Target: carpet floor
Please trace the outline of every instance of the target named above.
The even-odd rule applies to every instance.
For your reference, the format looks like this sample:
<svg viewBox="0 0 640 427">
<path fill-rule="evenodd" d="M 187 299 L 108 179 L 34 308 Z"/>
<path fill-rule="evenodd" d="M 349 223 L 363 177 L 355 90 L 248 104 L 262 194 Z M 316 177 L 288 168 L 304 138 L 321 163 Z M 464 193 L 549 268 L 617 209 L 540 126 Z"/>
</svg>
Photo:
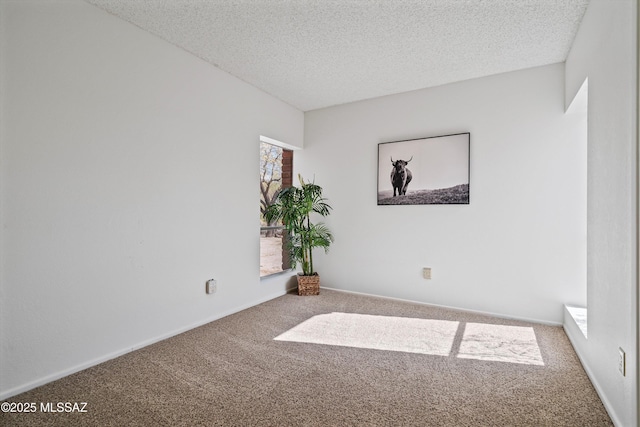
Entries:
<svg viewBox="0 0 640 427">
<path fill-rule="evenodd" d="M 31 413 L 0 413 L 0 426 L 413 426 L 607 426 L 613 425 L 561 327 L 541 325 L 379 298 L 356 295 L 322 289 L 320 296 L 301 297 L 291 293 L 8 399 L 13 402 L 50 402 L 86 402 L 85 412 Z"/>
</svg>

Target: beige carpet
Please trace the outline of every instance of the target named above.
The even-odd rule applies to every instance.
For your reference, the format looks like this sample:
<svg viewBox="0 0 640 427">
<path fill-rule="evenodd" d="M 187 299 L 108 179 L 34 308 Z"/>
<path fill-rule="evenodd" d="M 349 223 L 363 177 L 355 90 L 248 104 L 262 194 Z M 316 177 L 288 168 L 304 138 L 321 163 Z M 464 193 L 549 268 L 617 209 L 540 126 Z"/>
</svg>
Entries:
<svg viewBox="0 0 640 427">
<path fill-rule="evenodd" d="M 553 426 L 608 426 L 613 425 L 561 328 L 506 320 L 408 303 L 323 290 L 319 296 L 300 297 L 292 293 L 9 399 L 17 402 L 87 402 L 86 413 L 56 413 L 0 414 L 0 425 L 119 426 Z"/>
</svg>

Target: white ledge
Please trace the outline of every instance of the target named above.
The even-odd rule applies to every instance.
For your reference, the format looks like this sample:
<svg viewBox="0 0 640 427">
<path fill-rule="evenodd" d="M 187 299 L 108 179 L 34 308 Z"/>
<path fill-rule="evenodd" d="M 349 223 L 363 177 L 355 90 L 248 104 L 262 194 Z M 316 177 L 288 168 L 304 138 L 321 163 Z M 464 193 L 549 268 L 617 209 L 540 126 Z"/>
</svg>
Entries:
<svg viewBox="0 0 640 427">
<path fill-rule="evenodd" d="M 565 315 L 565 323 L 568 318 L 572 319 L 578 327 L 586 339 L 588 337 L 587 320 L 587 308 L 565 305 L 565 310 L 568 315 L 569 316 Z"/>
</svg>

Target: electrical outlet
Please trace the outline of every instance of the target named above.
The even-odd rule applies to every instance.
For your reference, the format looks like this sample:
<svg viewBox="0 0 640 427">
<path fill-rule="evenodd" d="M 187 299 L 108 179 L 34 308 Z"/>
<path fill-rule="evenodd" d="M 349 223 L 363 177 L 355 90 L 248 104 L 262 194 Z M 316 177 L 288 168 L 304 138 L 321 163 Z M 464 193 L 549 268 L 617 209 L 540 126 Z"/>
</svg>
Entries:
<svg viewBox="0 0 640 427">
<path fill-rule="evenodd" d="M 215 279 L 211 279 L 206 282 L 206 293 L 208 294 L 212 294 L 216 292 L 217 290 L 217 282 Z"/>
<path fill-rule="evenodd" d="M 619 348 L 618 368 L 620 372 L 624 377 L 626 373 L 626 355 L 623 349 Z"/>
<path fill-rule="evenodd" d="M 431 268 L 426 267 L 424 268 L 423 269 L 423 278 L 429 280 L 431 279 Z"/>
</svg>

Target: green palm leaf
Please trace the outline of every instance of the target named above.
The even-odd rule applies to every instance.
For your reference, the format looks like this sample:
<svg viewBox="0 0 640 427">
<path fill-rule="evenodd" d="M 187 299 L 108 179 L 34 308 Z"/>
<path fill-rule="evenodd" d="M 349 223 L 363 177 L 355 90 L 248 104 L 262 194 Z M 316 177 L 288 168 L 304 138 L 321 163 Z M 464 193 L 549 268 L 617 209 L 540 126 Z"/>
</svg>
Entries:
<svg viewBox="0 0 640 427">
<path fill-rule="evenodd" d="M 289 236 L 287 245 L 290 255 L 292 267 L 296 267 L 297 263 L 301 263 L 304 275 L 314 275 L 312 252 L 314 248 L 322 248 L 327 252 L 330 245 L 333 241 L 333 237 L 329 229 L 322 223 L 312 224 L 310 215 L 315 214 L 325 217 L 330 214 L 331 207 L 322 195 L 322 187 L 312 182 L 305 182 L 299 174 L 300 187 L 289 187 L 281 190 L 276 196 L 274 202 L 265 212 L 265 219 L 270 222 L 281 221 Z"/>
</svg>

